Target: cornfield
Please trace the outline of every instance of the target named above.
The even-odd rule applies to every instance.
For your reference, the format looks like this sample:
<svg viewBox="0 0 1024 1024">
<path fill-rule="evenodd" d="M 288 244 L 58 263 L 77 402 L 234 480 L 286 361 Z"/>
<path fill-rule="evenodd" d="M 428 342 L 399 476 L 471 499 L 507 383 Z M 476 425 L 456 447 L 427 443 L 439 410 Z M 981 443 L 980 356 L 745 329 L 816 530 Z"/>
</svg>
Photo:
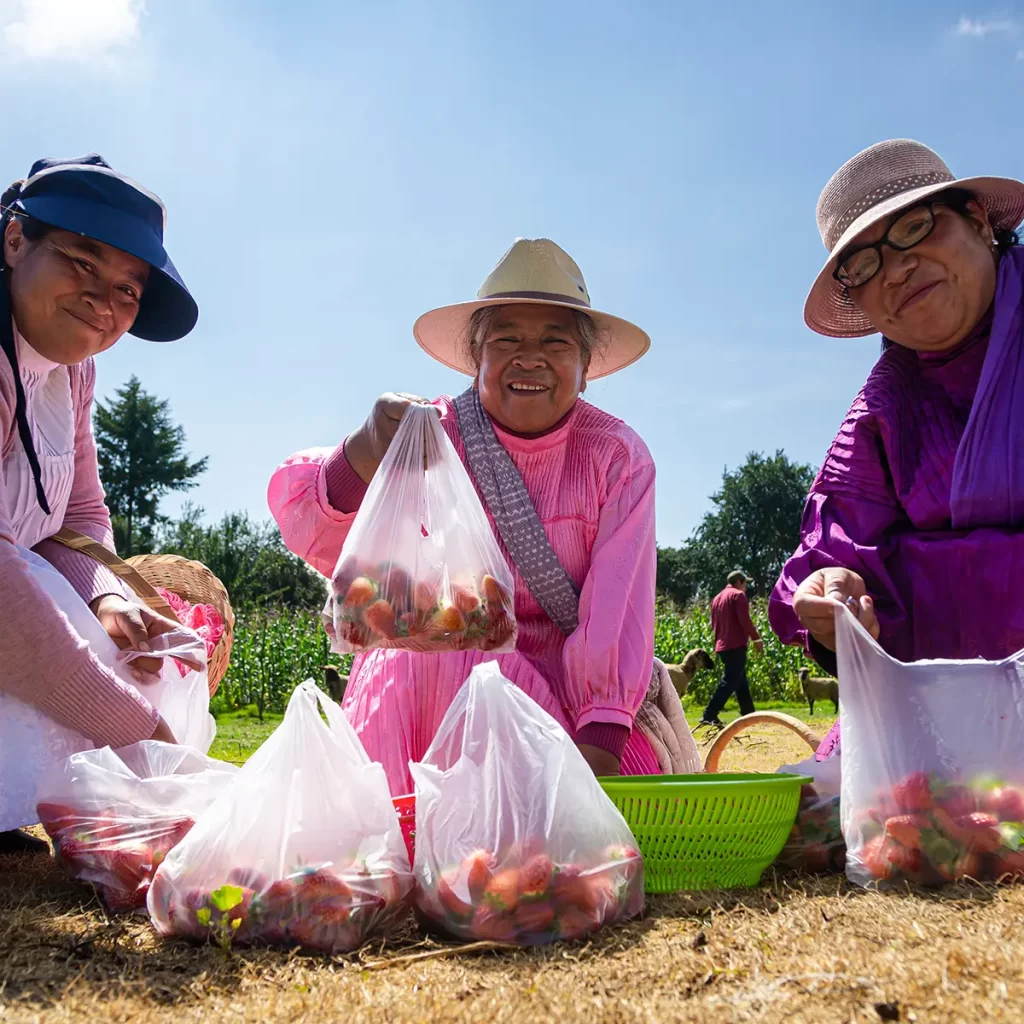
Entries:
<svg viewBox="0 0 1024 1024">
<path fill-rule="evenodd" d="M 318 613 L 283 608 L 253 609 L 239 613 L 230 667 L 214 700 L 214 712 L 253 707 L 261 719 L 266 712 L 281 713 L 296 684 L 310 677 L 323 686 L 323 667 L 331 663 L 346 673 L 352 658 L 332 655 Z M 800 650 L 784 647 L 770 631 L 765 601 L 751 604 L 751 615 L 766 644 L 763 657 L 752 653 L 748 663 L 748 676 L 755 701 L 800 699 L 798 672 L 807 662 Z M 707 606 L 693 606 L 683 617 L 668 603 L 661 603 L 658 609 L 655 626 L 655 653 L 668 664 L 681 662 L 688 651 L 701 646 L 712 653 L 714 646 Z M 689 686 L 689 693 L 696 702 L 706 702 L 720 679 L 719 671 L 699 672 Z"/>
<path fill-rule="evenodd" d="M 751 601 L 751 617 L 764 643 L 764 655 L 758 655 L 752 649 L 746 666 L 752 695 L 756 701 L 801 700 L 801 694 L 798 673 L 801 667 L 813 667 L 800 648 L 785 647 L 773 633 L 768 622 L 766 599 Z M 688 652 L 696 648 L 703 648 L 711 654 L 715 650 L 708 605 L 694 605 L 681 616 L 669 602 L 659 602 L 655 626 L 655 655 L 668 664 L 680 663 Z M 717 670 L 699 672 L 691 682 L 687 693 L 699 704 L 707 701 L 720 680 L 721 672 Z"/>
</svg>

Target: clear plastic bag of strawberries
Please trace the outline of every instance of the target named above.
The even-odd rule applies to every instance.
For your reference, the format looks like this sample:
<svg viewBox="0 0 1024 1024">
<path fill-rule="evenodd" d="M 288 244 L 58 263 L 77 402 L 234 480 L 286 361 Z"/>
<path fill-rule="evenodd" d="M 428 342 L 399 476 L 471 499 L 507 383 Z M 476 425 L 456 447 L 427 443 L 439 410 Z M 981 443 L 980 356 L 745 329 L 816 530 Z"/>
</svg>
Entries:
<svg viewBox="0 0 1024 1024">
<path fill-rule="evenodd" d="M 153 874 L 170 851 L 185 837 L 198 817 L 228 785 L 238 770 L 232 765 L 209 758 L 190 747 L 148 740 L 115 751 L 108 747 L 78 753 L 49 769 L 41 781 L 37 813 L 53 843 L 56 858 L 68 878 L 92 884 L 110 911 L 129 912 L 144 909 Z"/>
<path fill-rule="evenodd" d="M 842 873 L 845 867 L 846 850 L 840 821 L 841 789 L 841 758 L 837 756 L 821 762 L 812 757 L 797 764 L 780 766 L 779 772 L 813 777 L 814 782 L 802 786 L 796 819 L 786 843 L 776 860 L 777 866 L 812 874 Z"/>
<path fill-rule="evenodd" d="M 1024 736 L 1024 651 L 1004 661 L 923 661 L 904 665 L 888 656 L 847 609 L 839 608 L 836 618 L 837 653 L 841 694 L 842 764 L 841 819 L 847 848 L 846 869 L 849 879 L 863 885 L 915 884 L 937 886 L 963 878 L 990 880 L 1024 878 L 1024 763 L 1019 755 Z"/>
<path fill-rule="evenodd" d="M 602 927 L 625 921 L 641 912 L 644 904 L 643 863 L 630 829 L 563 728 L 525 693 L 501 675 L 496 661 L 478 665 L 455 697 L 423 762 L 411 765 L 416 795 L 415 896 L 417 911 L 427 924 L 457 938 L 534 945 L 582 937 Z"/>
<path fill-rule="evenodd" d="M 397 919 L 406 908 L 413 882 L 409 860 L 382 766 L 371 761 L 339 707 L 308 680 L 294 690 L 281 724 L 239 771 L 232 784 L 198 821 L 188 837 L 169 854 L 156 873 L 147 901 L 152 921 L 158 932 L 214 942 L 222 946 L 258 944 L 297 946 L 326 953 L 350 951 Z"/>
<path fill-rule="evenodd" d="M 427 653 L 476 649 L 504 654 L 515 649 L 516 625 L 513 603 L 514 578 L 498 546 L 473 483 L 432 407 L 412 406 L 406 412 L 352 524 L 332 578 L 331 595 L 322 617 L 336 653 L 351 653 L 377 648 L 393 648 Z"/>
</svg>

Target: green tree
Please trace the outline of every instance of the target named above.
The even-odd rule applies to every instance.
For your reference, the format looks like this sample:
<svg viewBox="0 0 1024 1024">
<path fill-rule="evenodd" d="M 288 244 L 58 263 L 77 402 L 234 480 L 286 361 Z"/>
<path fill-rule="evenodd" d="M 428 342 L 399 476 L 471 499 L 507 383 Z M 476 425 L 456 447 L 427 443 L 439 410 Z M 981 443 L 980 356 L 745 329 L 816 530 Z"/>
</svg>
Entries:
<svg viewBox="0 0 1024 1024">
<path fill-rule="evenodd" d="M 698 569 L 693 550 L 686 544 L 678 548 L 659 548 L 657 554 L 657 566 L 656 585 L 658 593 L 670 598 L 681 608 L 688 606 L 698 594 L 700 583 Z"/>
<path fill-rule="evenodd" d="M 196 486 L 196 479 L 207 467 L 207 458 L 192 462 L 185 450 L 185 431 L 171 420 L 168 401 L 159 400 L 142 389 L 137 378 L 133 375 L 107 406 L 97 401 L 94 416 L 94 430 L 97 444 L 100 474 L 114 522 L 115 542 L 118 550 L 126 557 L 151 547 L 155 528 L 167 520 L 159 514 L 159 501 L 168 492 L 188 490 Z"/>
<path fill-rule="evenodd" d="M 755 590 L 764 596 L 771 591 L 786 561 L 798 545 L 802 511 L 816 471 L 810 465 L 791 462 L 782 450 L 777 450 L 773 458 L 752 451 L 739 469 L 723 472 L 722 488 L 710 497 L 715 508 L 706 515 L 687 546 L 702 593 L 709 597 L 724 586 L 727 574 L 739 566 L 755 580 Z"/>
<path fill-rule="evenodd" d="M 203 510 L 187 503 L 180 519 L 166 525 L 157 539 L 156 550 L 180 555 L 203 563 L 224 583 L 234 606 L 239 608 L 274 605 L 319 612 L 326 598 L 326 587 L 323 578 L 285 548 L 280 533 L 275 524 L 254 522 L 246 513 L 228 513 L 217 523 L 205 524 Z"/>
</svg>

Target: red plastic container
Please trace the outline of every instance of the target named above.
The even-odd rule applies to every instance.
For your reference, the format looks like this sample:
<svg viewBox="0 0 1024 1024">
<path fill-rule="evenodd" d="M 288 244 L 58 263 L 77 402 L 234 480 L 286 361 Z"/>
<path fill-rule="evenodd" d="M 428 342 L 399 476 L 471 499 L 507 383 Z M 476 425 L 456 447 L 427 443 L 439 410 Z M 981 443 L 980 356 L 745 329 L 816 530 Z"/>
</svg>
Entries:
<svg viewBox="0 0 1024 1024">
<path fill-rule="evenodd" d="M 402 834 L 406 844 L 411 865 L 414 860 L 415 832 L 415 795 L 407 795 L 392 799 L 399 819 Z"/>
</svg>

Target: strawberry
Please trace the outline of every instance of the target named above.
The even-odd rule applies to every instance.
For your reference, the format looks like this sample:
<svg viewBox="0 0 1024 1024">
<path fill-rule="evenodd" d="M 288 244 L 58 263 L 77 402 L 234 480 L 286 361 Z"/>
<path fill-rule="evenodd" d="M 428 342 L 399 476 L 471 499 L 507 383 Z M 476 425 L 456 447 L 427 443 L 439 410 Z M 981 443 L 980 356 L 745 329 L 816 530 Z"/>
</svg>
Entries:
<svg viewBox="0 0 1024 1024">
<path fill-rule="evenodd" d="M 1017 878 L 1024 877 L 1024 851 L 1017 851 L 1001 849 L 994 859 L 994 871 L 997 878 L 1009 875 Z"/>
<path fill-rule="evenodd" d="M 429 613 L 435 610 L 439 602 L 436 588 L 424 582 L 418 582 L 413 585 L 412 591 L 413 595 L 413 604 L 416 610 L 423 613 Z"/>
<path fill-rule="evenodd" d="M 438 626 L 444 634 L 458 633 L 462 632 L 466 627 L 466 621 L 463 615 L 458 608 L 452 605 L 444 608 L 437 617 L 436 621 Z"/>
<path fill-rule="evenodd" d="M 364 607 L 374 601 L 378 591 L 376 583 L 365 576 L 361 576 L 352 581 L 348 588 L 342 603 L 344 607 L 352 609 Z"/>
<path fill-rule="evenodd" d="M 467 617 L 473 614 L 476 610 L 480 608 L 480 600 L 478 596 L 466 587 L 453 585 L 452 590 L 452 600 L 454 605 L 463 615 Z"/>
<path fill-rule="evenodd" d="M 369 629 L 361 622 L 353 622 L 340 622 L 338 630 L 338 639 L 354 648 L 361 649 L 368 647 L 371 641 L 371 635 Z"/>
<path fill-rule="evenodd" d="M 151 866 L 151 859 L 141 850 L 129 850 L 117 850 L 110 859 L 109 870 L 122 889 L 134 891 L 142 881 L 149 878 Z"/>
<path fill-rule="evenodd" d="M 454 888 L 454 875 L 443 873 L 439 877 L 436 889 L 438 898 L 445 911 L 455 919 L 467 919 L 473 915 L 474 907 L 459 897 Z"/>
<path fill-rule="evenodd" d="M 170 832 L 168 849 L 172 848 L 178 844 L 185 837 L 195 824 L 194 820 L 189 817 L 178 819 L 173 825 Z"/>
<path fill-rule="evenodd" d="M 394 636 L 396 621 L 395 613 L 390 603 L 385 600 L 377 600 L 363 611 L 363 620 L 370 629 L 382 637 L 390 638 Z"/>
<path fill-rule="evenodd" d="M 411 584 L 411 580 L 408 573 L 403 568 L 392 566 L 384 569 L 381 575 L 381 581 L 379 589 L 379 593 L 394 605 L 408 605 L 409 595 Z"/>
<path fill-rule="evenodd" d="M 985 874 L 983 856 L 976 851 L 967 851 L 953 864 L 953 878 L 969 878 L 976 881 L 983 878 Z"/>
<path fill-rule="evenodd" d="M 579 939 L 594 931 L 599 927 L 600 923 L 595 917 L 575 907 L 568 907 L 559 912 L 557 922 L 557 931 L 561 938 L 568 940 Z"/>
<path fill-rule="evenodd" d="M 352 896 L 351 890 L 347 884 L 326 868 L 305 874 L 300 880 L 298 886 L 298 894 L 302 900 L 315 904 L 320 902 L 335 901 L 351 902 Z"/>
<path fill-rule="evenodd" d="M 463 870 L 466 872 L 470 899 L 474 904 L 482 900 L 485 892 L 492 879 L 495 862 L 494 855 L 482 848 L 471 853 L 463 863 Z"/>
<path fill-rule="evenodd" d="M 37 805 L 36 810 L 40 820 L 49 835 L 53 836 L 55 832 L 68 828 L 73 828 L 80 819 L 79 813 L 74 808 L 55 803 L 42 802 Z"/>
<path fill-rule="evenodd" d="M 944 788 L 936 797 L 936 805 L 946 811 L 954 818 L 968 814 L 978 809 L 978 801 L 972 790 L 966 786 L 954 783 Z"/>
<path fill-rule="evenodd" d="M 997 788 L 986 794 L 984 801 L 984 806 L 986 810 L 996 815 L 1000 821 L 1024 822 L 1024 792 L 1009 785 Z"/>
<path fill-rule="evenodd" d="M 598 893 L 591 885 L 588 879 L 576 865 L 561 866 L 555 877 L 553 889 L 554 898 L 560 909 L 567 907 L 575 907 L 590 916 L 596 912 Z"/>
<path fill-rule="evenodd" d="M 887 855 L 887 849 L 888 839 L 883 835 L 878 835 L 867 841 L 860 850 L 860 863 L 872 877 L 878 880 L 882 880 L 890 878 L 892 874 L 892 866 Z"/>
<path fill-rule="evenodd" d="M 926 811 L 934 807 L 935 803 L 931 789 L 929 776 L 923 772 L 916 772 L 909 775 L 893 787 L 892 795 L 893 799 L 901 811 L 906 812 Z"/>
<path fill-rule="evenodd" d="M 551 931 L 555 920 L 555 908 L 548 902 L 536 902 L 534 903 L 522 903 L 517 909 L 515 915 L 515 925 L 524 932 L 541 933 Z"/>
<path fill-rule="evenodd" d="M 520 896 L 523 901 L 534 902 L 545 899 L 554 879 L 555 866 L 550 857 L 544 854 L 538 854 L 530 859 L 522 868 L 520 880 Z"/>
<path fill-rule="evenodd" d="M 494 577 L 489 575 L 485 575 L 482 580 L 481 587 L 484 597 L 488 603 L 497 606 L 505 606 L 508 602 L 508 598 L 504 590 Z"/>
<path fill-rule="evenodd" d="M 519 902 L 520 883 L 521 873 L 516 869 L 506 869 L 492 876 L 486 887 L 484 893 L 484 900 L 488 905 L 497 910 L 508 913 L 514 912 Z"/>
<path fill-rule="evenodd" d="M 131 913 L 145 905 L 146 889 L 129 891 L 123 889 L 106 886 L 99 886 L 99 891 L 104 903 L 112 913 Z"/>
<path fill-rule="evenodd" d="M 479 939 L 500 942 L 513 942 L 517 936 L 517 929 L 515 920 L 506 916 L 499 910 L 486 904 L 481 904 L 475 912 L 470 926 L 474 935 Z"/>
<path fill-rule="evenodd" d="M 983 812 L 974 812 L 968 815 L 956 819 L 956 825 L 960 829 L 961 841 L 971 850 L 982 854 L 995 852 L 1002 844 L 1001 836 L 998 826 L 999 822 L 995 815 Z"/>
<path fill-rule="evenodd" d="M 884 828 L 885 834 L 908 849 L 921 849 L 921 831 L 932 827 L 929 818 L 916 814 L 905 814 L 889 818 L 886 822 Z"/>
<path fill-rule="evenodd" d="M 604 852 L 603 861 L 616 864 L 620 873 L 620 876 L 629 881 L 636 877 L 642 866 L 643 861 L 639 850 L 633 847 L 618 845 L 609 846 Z"/>
</svg>

